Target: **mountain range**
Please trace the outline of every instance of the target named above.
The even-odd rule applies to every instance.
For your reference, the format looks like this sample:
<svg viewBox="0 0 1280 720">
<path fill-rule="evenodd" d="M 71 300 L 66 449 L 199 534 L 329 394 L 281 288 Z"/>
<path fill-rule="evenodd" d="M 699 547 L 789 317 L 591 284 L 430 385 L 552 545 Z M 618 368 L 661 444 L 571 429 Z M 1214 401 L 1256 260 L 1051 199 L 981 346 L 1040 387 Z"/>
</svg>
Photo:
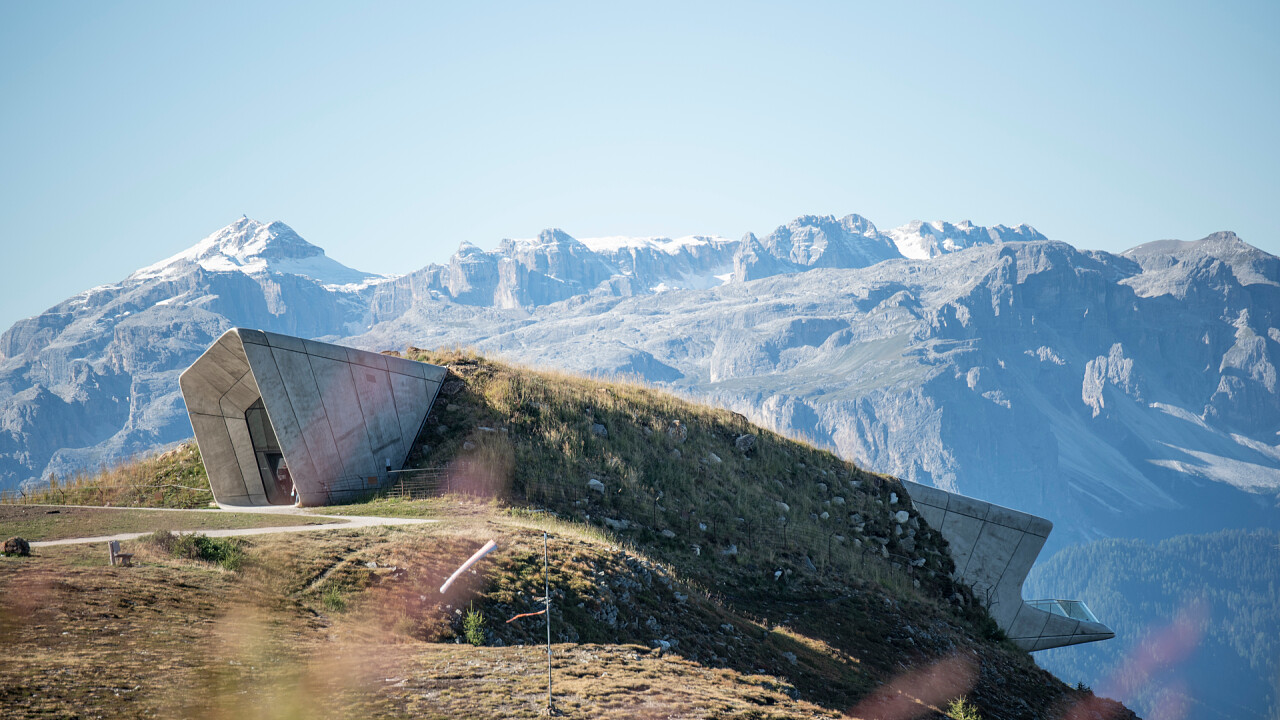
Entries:
<svg viewBox="0 0 1280 720">
<path fill-rule="evenodd" d="M 241 218 L 184 251 L 115 283 L 88 290 L 10 328 L 0 339 L 0 488 L 72 473 L 191 436 L 175 377 L 228 326 L 255 327 L 375 349 L 468 345 L 521 362 L 592 374 L 630 377 L 735 409 L 759 423 L 831 448 L 865 467 L 1043 514 L 1059 524 L 1056 543 L 1108 536 L 1149 537 L 1276 524 L 1280 494 L 1280 404 L 1275 371 L 1280 344 L 1280 260 L 1225 232 L 1193 242 L 1153 241 L 1119 254 L 1082 250 L 1046 238 L 1033 228 L 916 222 L 884 232 L 864 217 L 802 216 L 762 236 L 615 237 L 578 239 L 554 229 L 485 250 L 465 242 L 447 263 L 388 278 L 344 267 L 285 225 Z"/>
</svg>

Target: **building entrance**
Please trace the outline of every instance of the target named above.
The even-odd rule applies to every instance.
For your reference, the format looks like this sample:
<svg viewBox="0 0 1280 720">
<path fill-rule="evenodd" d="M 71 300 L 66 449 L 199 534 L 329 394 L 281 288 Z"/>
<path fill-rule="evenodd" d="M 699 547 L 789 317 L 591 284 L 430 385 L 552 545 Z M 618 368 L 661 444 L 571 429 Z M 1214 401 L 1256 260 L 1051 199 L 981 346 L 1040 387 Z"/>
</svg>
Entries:
<svg viewBox="0 0 1280 720">
<path fill-rule="evenodd" d="M 284 505 L 293 504 L 297 501 L 292 477 L 261 399 L 259 399 L 245 411 L 245 417 L 263 487 L 270 504 Z"/>
</svg>

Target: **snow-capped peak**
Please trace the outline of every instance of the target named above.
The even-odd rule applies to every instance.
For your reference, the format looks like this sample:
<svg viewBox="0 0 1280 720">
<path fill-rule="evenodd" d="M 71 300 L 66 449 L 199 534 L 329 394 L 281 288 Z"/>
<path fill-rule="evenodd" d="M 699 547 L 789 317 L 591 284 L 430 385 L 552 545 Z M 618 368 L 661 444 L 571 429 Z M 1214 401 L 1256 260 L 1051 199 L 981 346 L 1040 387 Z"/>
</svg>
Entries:
<svg viewBox="0 0 1280 720">
<path fill-rule="evenodd" d="M 660 236 L 611 236 L 581 239 L 580 241 L 593 251 L 604 254 L 611 254 L 626 249 L 639 249 L 650 248 L 674 255 L 684 249 L 721 243 L 732 242 L 726 238 L 718 236 L 690 235 L 672 239 Z"/>
<path fill-rule="evenodd" d="M 703 246 L 733 243 L 729 238 L 710 235 L 690 235 L 672 239 L 664 236 L 609 236 L 585 238 L 574 238 L 557 229 L 543 231 L 537 238 L 506 239 L 502 243 L 509 243 L 512 248 L 530 249 L 570 241 L 579 243 L 593 252 L 605 255 L 611 255 L 624 250 L 651 249 L 675 255 L 686 249 L 692 249 Z"/>
<path fill-rule="evenodd" d="M 955 224 L 944 221 L 914 221 L 888 231 L 888 235 L 893 241 L 898 250 L 904 257 L 923 260 L 975 246 L 1001 242 L 1046 240 L 1047 238 L 1029 225 L 1021 224 L 1012 228 L 1002 225 L 997 225 L 991 228 L 976 225 L 967 219 Z"/>
<path fill-rule="evenodd" d="M 204 238 L 195 245 L 171 257 L 136 271 L 128 280 L 162 279 L 177 276 L 197 266 L 211 272 L 242 272 L 249 275 L 268 274 L 288 274 L 305 276 L 330 287 L 366 285 L 385 278 L 350 268 L 326 256 L 323 250 L 300 237 L 292 228 L 281 222 L 264 223 L 242 216 L 240 219 Z"/>
</svg>

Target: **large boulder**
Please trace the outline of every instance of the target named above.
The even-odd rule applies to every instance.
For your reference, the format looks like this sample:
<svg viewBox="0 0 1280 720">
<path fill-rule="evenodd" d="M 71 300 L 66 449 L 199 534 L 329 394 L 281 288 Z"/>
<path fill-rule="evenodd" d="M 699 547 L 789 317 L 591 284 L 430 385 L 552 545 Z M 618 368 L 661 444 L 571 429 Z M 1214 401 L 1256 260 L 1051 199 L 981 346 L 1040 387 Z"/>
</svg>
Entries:
<svg viewBox="0 0 1280 720">
<path fill-rule="evenodd" d="M 2 551 L 4 555 L 30 556 L 30 543 L 23 538 L 14 536 L 9 538 L 4 541 Z"/>
</svg>

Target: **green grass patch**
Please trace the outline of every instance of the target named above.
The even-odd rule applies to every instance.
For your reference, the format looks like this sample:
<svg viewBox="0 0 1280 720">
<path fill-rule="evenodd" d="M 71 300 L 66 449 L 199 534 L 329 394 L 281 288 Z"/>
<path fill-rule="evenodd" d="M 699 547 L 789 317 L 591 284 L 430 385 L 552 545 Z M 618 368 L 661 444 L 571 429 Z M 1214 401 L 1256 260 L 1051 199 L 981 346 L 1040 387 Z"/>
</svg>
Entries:
<svg viewBox="0 0 1280 720">
<path fill-rule="evenodd" d="M 142 542 L 152 545 L 177 558 L 194 561 L 206 562 L 230 571 L 239 570 L 246 561 L 245 541 L 235 537 L 221 538 L 209 537 L 199 533 L 189 533 L 177 534 L 162 530 L 139 539 Z"/>
</svg>

